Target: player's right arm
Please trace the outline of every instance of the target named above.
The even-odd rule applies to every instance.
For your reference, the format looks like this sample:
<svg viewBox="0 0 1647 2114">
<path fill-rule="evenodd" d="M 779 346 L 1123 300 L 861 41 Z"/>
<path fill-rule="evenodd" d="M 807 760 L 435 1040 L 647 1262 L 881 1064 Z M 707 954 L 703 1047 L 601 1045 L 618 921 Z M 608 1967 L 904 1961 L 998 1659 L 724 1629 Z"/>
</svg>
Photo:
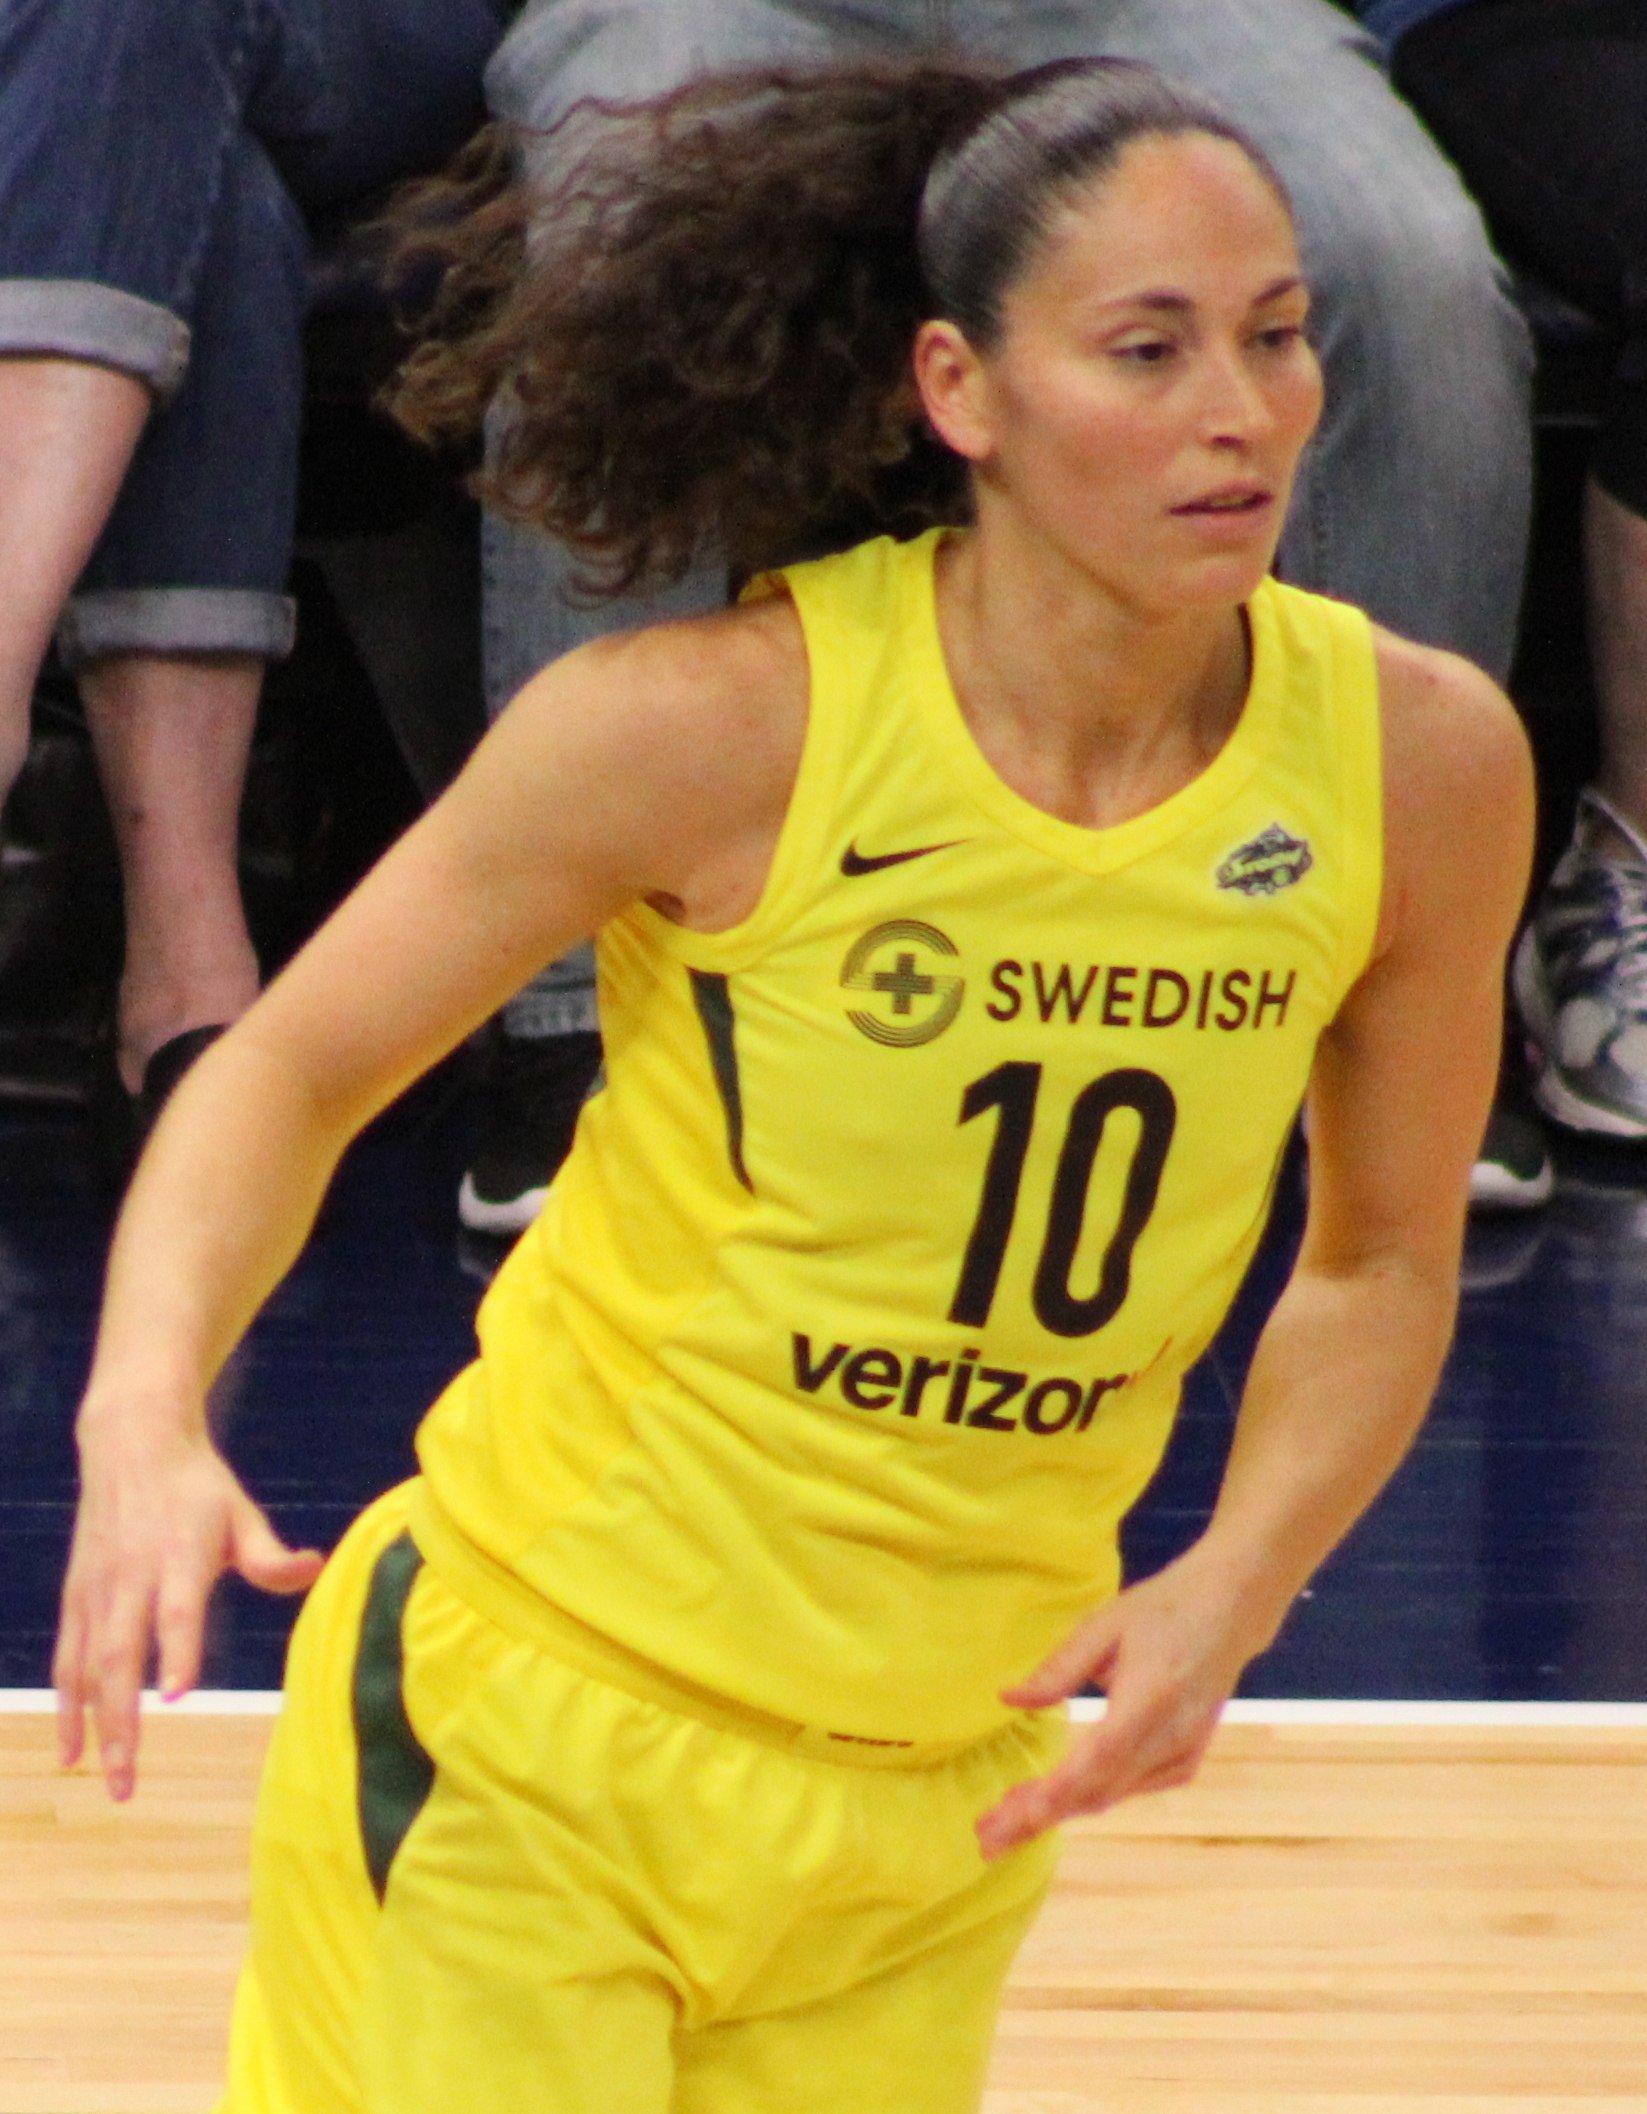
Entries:
<svg viewBox="0 0 1647 2114">
<path fill-rule="evenodd" d="M 443 798 L 408 832 L 237 1025 L 202 1057 L 175 1093 L 138 1168 L 115 1235 L 92 1369 L 77 1424 L 82 1486 L 54 1668 L 65 1762 L 78 1759 L 89 1707 L 111 1792 L 127 1797 L 134 1783 L 138 1698 L 153 1647 L 163 1693 L 181 1694 L 197 1679 L 205 1601 L 226 1567 L 271 1590 L 302 1590 L 319 1570 L 318 1555 L 285 1549 L 212 1445 L 205 1408 L 211 1383 L 254 1315 L 299 1254 L 344 1147 L 392 1098 L 484 1020 L 539 968 L 642 896 L 703 930 L 735 923 L 756 901 L 792 785 L 805 725 L 805 652 L 789 604 L 775 603 L 602 642 L 553 665 L 520 695 Z"/>
</svg>

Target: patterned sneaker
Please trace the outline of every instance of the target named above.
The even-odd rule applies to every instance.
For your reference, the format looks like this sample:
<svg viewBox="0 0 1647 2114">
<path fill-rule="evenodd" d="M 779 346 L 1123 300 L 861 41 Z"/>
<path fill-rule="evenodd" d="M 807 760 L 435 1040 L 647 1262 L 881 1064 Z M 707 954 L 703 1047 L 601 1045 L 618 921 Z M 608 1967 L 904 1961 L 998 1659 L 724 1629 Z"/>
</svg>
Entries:
<svg viewBox="0 0 1647 2114">
<path fill-rule="evenodd" d="M 1647 842 L 1599 793 L 1587 788 L 1581 795 L 1573 840 L 1555 868 L 1514 956 L 1514 993 L 1528 1036 L 1535 1099 L 1548 1115 L 1571 1129 L 1627 1138 L 1647 1138 Z M 1593 839 L 1606 823 L 1633 847 L 1637 857 L 1622 857 L 1597 850 Z"/>
<path fill-rule="evenodd" d="M 541 1037 L 496 1036 L 485 1086 L 482 1134 L 459 1190 L 458 1208 L 461 1225 L 475 1232 L 512 1237 L 523 1231 L 542 1207 L 549 1184 L 570 1146 L 578 1115 L 600 1065 L 599 1034 L 582 1031 Z"/>
</svg>

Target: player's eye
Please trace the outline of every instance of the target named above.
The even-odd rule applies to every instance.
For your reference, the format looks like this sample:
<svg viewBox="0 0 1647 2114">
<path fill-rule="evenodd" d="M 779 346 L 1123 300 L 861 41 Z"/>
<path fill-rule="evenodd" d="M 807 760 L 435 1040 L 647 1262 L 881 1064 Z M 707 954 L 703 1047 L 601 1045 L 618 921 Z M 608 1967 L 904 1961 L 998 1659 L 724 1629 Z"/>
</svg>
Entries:
<svg viewBox="0 0 1647 2114">
<path fill-rule="evenodd" d="M 1147 366 L 1156 366 L 1166 363 L 1176 354 L 1178 348 L 1172 341 L 1162 338 L 1150 338 L 1124 342 L 1113 348 L 1114 356 L 1127 362 Z"/>
</svg>

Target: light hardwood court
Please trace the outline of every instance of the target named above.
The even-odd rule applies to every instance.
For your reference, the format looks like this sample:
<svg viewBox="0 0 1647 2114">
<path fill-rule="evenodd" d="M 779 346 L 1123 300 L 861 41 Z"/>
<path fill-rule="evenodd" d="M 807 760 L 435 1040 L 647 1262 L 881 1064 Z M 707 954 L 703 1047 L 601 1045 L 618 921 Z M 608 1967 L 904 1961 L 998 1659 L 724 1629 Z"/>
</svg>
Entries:
<svg viewBox="0 0 1647 2114">
<path fill-rule="evenodd" d="M 1647 2111 L 1647 1725 L 1597 1715 L 1558 1724 L 1228 1723 L 1198 1784 L 1071 1829 L 1058 1887 L 1016 1970 L 1003 2023 L 986 2114 L 1597 2114 L 1605 2108 Z M 212 2105 L 245 1913 L 245 1839 L 267 1718 L 189 1714 L 149 1720 L 146 1786 L 130 1809 L 111 1808 L 90 1773 L 58 1774 L 46 1716 L 0 1714 L 0 2114 L 193 2114 Z"/>
</svg>

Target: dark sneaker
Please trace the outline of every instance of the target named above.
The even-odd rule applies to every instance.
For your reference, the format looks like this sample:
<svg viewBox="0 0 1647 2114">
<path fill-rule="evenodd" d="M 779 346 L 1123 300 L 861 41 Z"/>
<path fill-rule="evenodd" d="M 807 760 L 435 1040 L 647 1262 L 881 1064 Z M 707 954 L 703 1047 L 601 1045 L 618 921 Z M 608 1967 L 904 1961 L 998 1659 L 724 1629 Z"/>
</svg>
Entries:
<svg viewBox="0 0 1647 2114">
<path fill-rule="evenodd" d="M 1553 1167 L 1543 1132 L 1534 1118 L 1509 1103 L 1495 1102 L 1471 1175 L 1469 1193 L 1472 1207 L 1502 1210 L 1533 1209 L 1547 1202 L 1554 1190 Z"/>
<path fill-rule="evenodd" d="M 1555 868 L 1515 954 L 1512 984 L 1527 1033 L 1535 1099 L 1546 1114 L 1570 1129 L 1627 1138 L 1647 1138 L 1647 843 L 1593 788 L 1582 792 L 1573 840 Z M 1634 849 L 1635 857 L 1597 849 L 1595 838 L 1605 823 Z"/>
<path fill-rule="evenodd" d="M 101 1177 L 115 1195 L 123 1192 L 168 1099 L 201 1054 L 227 1030 L 223 1023 L 185 1030 L 161 1045 L 146 1061 L 140 1088 L 134 1095 L 126 1087 L 116 1061 L 114 1026 L 111 1020 L 94 1081 L 91 1101 L 92 1135 Z"/>
<path fill-rule="evenodd" d="M 599 1070 L 601 1048 L 598 1033 L 584 1031 L 531 1039 L 500 1034 L 495 1036 L 484 1090 L 482 1135 L 460 1186 L 458 1207 L 461 1223 L 473 1231 L 510 1237 L 522 1231 L 541 1209 L 550 1181 L 569 1150 L 580 1109 Z"/>
<path fill-rule="evenodd" d="M 207 1048 L 227 1031 L 222 1023 L 187 1030 L 171 1038 L 150 1056 L 144 1069 L 141 1087 L 132 1104 L 134 1143 L 139 1151 L 146 1143 L 164 1107 L 181 1080 Z"/>
</svg>

